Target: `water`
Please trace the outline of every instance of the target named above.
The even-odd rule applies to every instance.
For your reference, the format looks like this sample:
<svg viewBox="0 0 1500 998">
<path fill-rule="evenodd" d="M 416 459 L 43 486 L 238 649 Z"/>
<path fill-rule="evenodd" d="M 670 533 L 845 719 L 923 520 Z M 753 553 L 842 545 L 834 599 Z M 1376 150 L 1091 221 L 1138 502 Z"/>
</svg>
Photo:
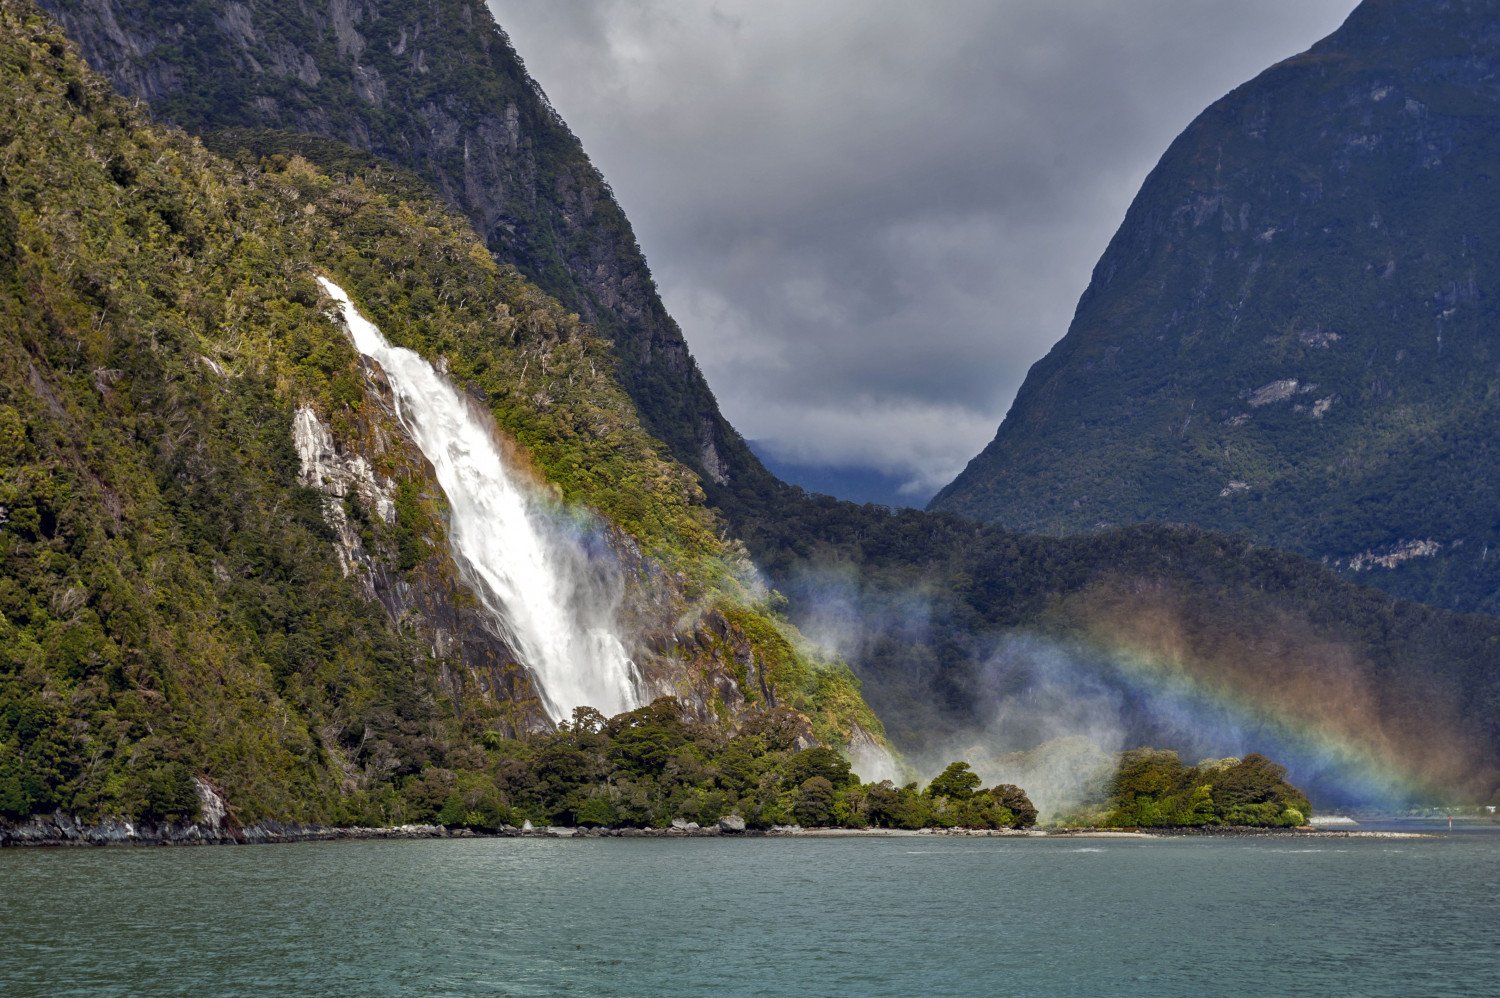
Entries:
<svg viewBox="0 0 1500 998">
<path fill-rule="evenodd" d="M 1500 835 L 1466 834 L 1429 840 L 1178 839 L 1121 841 L 1038 839 L 458 840 L 181 849 L 0 851 L 0 995 L 252 994 L 339 995 L 1147 995 L 1499 995 Z"/>
<path fill-rule="evenodd" d="M 318 281 L 338 305 L 357 350 L 380 364 L 392 386 L 402 424 L 433 467 L 451 509 L 449 539 L 462 575 L 537 681 L 547 710 L 554 720 L 567 719 L 574 707 L 587 704 L 611 716 L 641 705 L 634 668 L 614 625 L 619 591 L 585 553 L 571 524 L 507 468 L 488 419 L 416 352 L 389 345 L 377 327 L 361 315 L 341 288 L 321 276 Z"/>
</svg>

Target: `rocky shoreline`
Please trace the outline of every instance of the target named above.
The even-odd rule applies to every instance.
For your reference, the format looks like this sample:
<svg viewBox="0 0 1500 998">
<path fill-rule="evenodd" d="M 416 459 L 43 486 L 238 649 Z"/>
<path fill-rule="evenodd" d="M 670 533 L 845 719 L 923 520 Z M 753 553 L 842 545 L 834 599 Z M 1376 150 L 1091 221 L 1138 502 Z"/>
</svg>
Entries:
<svg viewBox="0 0 1500 998">
<path fill-rule="evenodd" d="M 506 826 L 497 831 L 479 831 L 428 824 L 381 827 L 334 827 L 270 821 L 235 827 L 223 821 L 193 823 L 108 821 L 88 825 L 73 817 L 61 814 L 18 822 L 0 822 L 0 848 L 135 845 L 193 846 L 198 845 L 243 845 L 350 840 L 401 840 L 467 838 L 566 838 L 715 837 L 723 835 L 760 836 L 803 833 L 800 828 L 747 829 L 743 819 L 733 815 L 722 819 L 715 825 L 701 827 L 696 823 L 676 821 L 668 828 L 616 829 L 525 825 L 521 827 Z"/>
<path fill-rule="evenodd" d="M 680 820 L 665 828 L 597 828 L 524 825 L 487 833 L 428 824 L 387 827 L 332 827 L 268 821 L 235 828 L 223 822 L 177 823 L 139 823 L 113 820 L 89 825 L 67 815 L 54 815 L 17 823 L 0 822 L 0 848 L 132 845 L 192 846 L 199 845 L 244 845 L 352 840 L 401 840 L 477 838 L 692 838 L 721 837 L 876 838 L 909 837 L 1147 839 L 1191 837 L 1376 838 L 1399 839 L 1432 837 L 1430 833 L 1363 831 L 1349 829 L 1222 827 L 1163 829 L 874 829 L 804 828 L 797 826 L 774 826 L 768 829 L 749 829 L 742 818 L 731 815 L 708 827 Z"/>
</svg>

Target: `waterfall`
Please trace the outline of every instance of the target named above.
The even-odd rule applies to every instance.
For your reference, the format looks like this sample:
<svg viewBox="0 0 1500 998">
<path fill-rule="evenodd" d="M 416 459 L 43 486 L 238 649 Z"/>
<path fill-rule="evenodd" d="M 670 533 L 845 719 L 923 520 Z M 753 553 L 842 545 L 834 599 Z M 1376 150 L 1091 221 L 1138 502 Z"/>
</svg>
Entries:
<svg viewBox="0 0 1500 998">
<path fill-rule="evenodd" d="M 593 706 L 609 716 L 640 705 L 635 669 L 616 631 L 619 586 L 604 567 L 589 560 L 573 520 L 508 469 L 486 415 L 475 412 L 466 396 L 414 351 L 389 345 L 377 327 L 360 314 L 343 290 L 321 276 L 317 280 L 338 305 L 357 350 L 380 365 L 392 387 L 400 422 L 431 464 L 450 507 L 449 539 L 455 562 L 494 624 L 531 673 L 552 719 L 565 720 L 576 706 Z"/>
</svg>

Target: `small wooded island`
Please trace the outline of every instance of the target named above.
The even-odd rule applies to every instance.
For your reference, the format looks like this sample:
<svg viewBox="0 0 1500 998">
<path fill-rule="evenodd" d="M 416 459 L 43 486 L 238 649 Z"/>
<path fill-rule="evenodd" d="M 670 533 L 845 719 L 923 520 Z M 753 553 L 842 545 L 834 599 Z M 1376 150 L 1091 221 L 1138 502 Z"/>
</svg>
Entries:
<svg viewBox="0 0 1500 998">
<path fill-rule="evenodd" d="M 1313 812 L 1305 794 L 1286 780 L 1287 768 L 1255 752 L 1240 759 L 1207 760 L 1191 767 L 1182 763 L 1175 752 L 1139 749 L 1123 753 L 1107 792 L 1104 806 L 1074 815 L 1070 822 L 1112 827 L 1176 828 L 1214 826 L 1265 827 L 1297 827 L 1306 825 Z"/>
</svg>

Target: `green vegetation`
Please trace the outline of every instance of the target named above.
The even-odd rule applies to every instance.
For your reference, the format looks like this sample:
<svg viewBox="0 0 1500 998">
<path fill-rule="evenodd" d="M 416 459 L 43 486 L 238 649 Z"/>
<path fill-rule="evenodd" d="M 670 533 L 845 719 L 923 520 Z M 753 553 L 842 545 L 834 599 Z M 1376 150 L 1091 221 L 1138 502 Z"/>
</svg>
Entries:
<svg viewBox="0 0 1500 998">
<path fill-rule="evenodd" d="M 1107 787 L 1107 800 L 1101 809 L 1103 817 L 1075 817 L 1072 821 L 1112 827 L 1191 827 L 1214 826 L 1293 827 L 1305 825 L 1313 812 L 1305 794 L 1286 781 L 1286 768 L 1254 752 L 1241 759 L 1206 760 L 1193 767 L 1182 764 L 1175 752 L 1139 749 L 1123 753 L 1117 770 Z"/>
<path fill-rule="evenodd" d="M 375 161 L 334 178 L 301 157 L 251 154 L 237 166 L 150 122 L 85 69 L 47 19 L 16 3 L 0 10 L 0 89 L 13 114 L 0 154 L 0 579 L 0 818 L 60 810 L 84 817 L 177 818 L 197 811 L 197 779 L 221 791 L 235 820 L 368 821 L 376 804 L 435 768 L 452 774 L 461 814 L 492 812 L 484 779 L 493 740 L 539 729 L 526 678 L 510 661 L 470 662 L 436 650 L 435 627 L 461 627 L 464 600 L 447 557 L 441 494 L 398 431 L 312 278 L 319 270 L 337 278 L 395 341 L 447 359 L 454 378 L 488 404 L 502 433 L 558 495 L 646 556 L 634 563 L 672 619 L 691 610 L 722 625 L 712 641 L 660 639 L 694 693 L 706 697 L 714 670 L 756 677 L 740 697 L 778 705 L 809 734 L 840 745 L 858 725 L 878 738 L 881 729 L 843 665 L 815 660 L 749 585 L 743 554 L 705 504 L 692 476 L 643 431 L 605 343 L 513 269 L 496 265 L 467 225 Z M 354 495 L 340 506 L 370 563 L 419 601 L 386 608 L 336 558 L 327 496 L 301 485 L 291 429 L 298 406 L 314 410 L 344 450 L 364 456 L 394 488 L 390 523 Z"/>
<path fill-rule="evenodd" d="M 183 768 L 225 789 L 240 815 L 350 819 L 423 773 L 485 774 L 492 745 L 536 725 L 515 663 L 434 658 L 424 625 L 460 603 L 445 556 L 442 502 L 414 454 L 376 445 L 397 435 L 309 277 L 319 268 L 344 286 L 391 339 L 443 361 L 563 501 L 618 528 L 609 538 L 646 554 L 638 576 L 664 580 L 663 616 L 695 622 L 691 636 L 657 630 L 652 650 L 716 681 L 702 714 L 789 707 L 827 744 L 879 727 L 849 670 L 819 660 L 779 618 L 783 602 L 752 583 L 740 537 L 795 619 L 815 616 L 830 593 L 852 604 L 861 630 L 856 664 L 867 695 L 907 748 L 987 717 L 999 696 L 992 651 L 1017 633 L 1098 654 L 1083 664 L 1108 679 L 1111 639 L 1124 632 L 1198 681 L 1294 691 L 1332 660 L 1404 759 L 1442 785 L 1495 785 L 1500 731 L 1500 624 L 1393 602 L 1305 561 L 1201 530 L 1155 526 L 1052 541 L 942 516 L 842 504 L 775 483 L 725 424 L 655 291 L 619 206 L 475 0 L 388 3 L 349 34 L 309 11 L 261 0 L 241 5 L 254 30 L 206 0 L 127 1 L 106 6 L 55 3 L 97 64 L 178 123 L 201 129 L 234 166 L 145 121 L 72 61 L 55 29 L 7 7 L 4 87 L 18 114 L 0 166 L 5 320 L 0 336 L 0 671 L 0 803 L 16 814 L 62 806 L 87 816 L 168 809 Z M 346 500 L 349 524 L 395 585 L 445 597 L 399 608 L 400 629 L 333 563 L 322 495 L 298 486 L 288 432 L 293 408 L 304 404 L 396 486 L 393 524 Z M 796 785 L 805 814 L 833 808 L 837 786 L 815 774 Z M 875 790 L 876 805 L 910 817 L 926 805 L 913 788 Z M 1436 510 L 1488 487 L 1436 495 L 1417 477 L 1391 495 L 1419 494 Z M 265 127 L 311 129 L 359 143 L 414 174 L 329 140 Z M 1080 469 L 1109 496 L 1121 491 L 1100 468 L 1065 459 L 1050 466 Z M 455 804 L 484 815 L 496 803 L 479 781 Z M 484 240 L 426 196 L 432 189 L 462 210 Z M 1154 490 L 1189 480 L 1181 469 L 1149 479 Z M 1315 721 L 1306 698 L 1287 709 L 1301 724 Z M 1284 354 L 1325 357 L 1298 336 Z M 1078 426 L 1123 425 L 1130 408 Z M 1192 238 L 1242 238 L 1207 223 Z M 1134 392 L 1157 361 L 1119 381 Z M 1256 674 L 1276 663 L 1279 686 Z"/>
<path fill-rule="evenodd" d="M 160 118 L 202 135 L 225 129 L 288 129 L 354 144 L 401 168 L 404 193 L 436 192 L 463 214 L 493 253 L 595 328 L 618 363 L 616 377 L 631 399 L 645 428 L 683 465 L 702 471 L 706 442 L 726 461 L 759 469 L 737 434 L 724 421 L 673 320 L 667 315 L 627 219 L 605 182 L 523 65 L 482 0 L 383 0 L 377 7 L 329 17 L 322 9 L 267 0 L 245 0 L 230 17 L 217 0 L 126 0 L 107 10 L 56 0 L 43 0 L 85 48 L 84 56 L 128 95 L 150 101 Z M 315 154 L 318 138 L 283 139 L 280 152 Z M 344 152 L 326 165 L 339 173 L 355 161 Z"/>
<path fill-rule="evenodd" d="M 734 813 L 755 829 L 781 824 L 854 828 L 1018 828 L 1035 824 L 1036 812 L 1021 789 L 1006 785 L 983 791 L 965 763 L 955 763 L 924 792 L 886 782 L 861 785 L 841 754 L 825 747 L 798 748 L 799 721 L 794 714 L 776 710 L 755 711 L 732 734 L 719 724 L 685 721 L 682 706 L 668 698 L 608 720 L 592 709 L 581 709 L 555 733 L 522 741 L 491 738 L 484 768 L 464 773 L 430 767 L 364 800 L 366 819 L 386 824 L 427 821 L 482 830 L 523 823 L 610 827 L 664 827 L 675 819 L 707 825 Z"/>
</svg>

